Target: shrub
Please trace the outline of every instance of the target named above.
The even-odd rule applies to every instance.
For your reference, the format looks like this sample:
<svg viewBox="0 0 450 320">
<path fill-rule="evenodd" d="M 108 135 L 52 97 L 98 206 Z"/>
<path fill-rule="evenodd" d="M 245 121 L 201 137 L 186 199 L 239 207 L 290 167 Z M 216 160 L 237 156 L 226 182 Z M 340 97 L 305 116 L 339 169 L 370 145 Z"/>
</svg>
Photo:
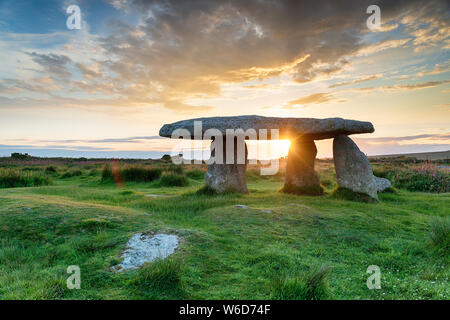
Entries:
<svg viewBox="0 0 450 320">
<path fill-rule="evenodd" d="M 102 169 L 101 176 L 103 181 L 104 180 L 111 180 L 113 179 L 113 175 L 112 168 L 110 164 L 105 164 Z"/>
<path fill-rule="evenodd" d="M 119 174 L 124 181 L 145 182 L 150 182 L 156 180 L 160 178 L 163 170 L 157 168 L 151 169 L 143 167 L 135 166 L 129 166 L 119 170 Z"/>
<path fill-rule="evenodd" d="M 161 186 L 170 187 L 182 187 L 190 185 L 188 180 L 185 176 L 181 175 L 171 174 L 166 174 L 161 177 L 160 184 Z"/>
<path fill-rule="evenodd" d="M 326 299 L 329 295 L 328 290 L 327 279 L 330 273 L 330 267 L 322 266 L 319 268 L 313 268 L 306 274 L 300 277 L 284 278 L 278 278 L 274 283 L 272 294 L 272 299 L 285 300 L 317 300 Z"/>
<path fill-rule="evenodd" d="M 161 160 L 163 160 L 167 162 L 171 161 L 171 156 L 167 154 L 166 154 L 162 156 Z"/>
<path fill-rule="evenodd" d="M 196 180 L 200 180 L 204 178 L 204 172 L 200 170 L 196 169 L 192 169 L 194 170 L 187 171 L 186 174 L 187 177 Z"/>
<path fill-rule="evenodd" d="M 450 252 L 450 220 L 447 216 L 446 218 L 435 218 L 431 221 L 430 226 L 430 237 L 432 244 L 438 252 L 440 252 L 448 256 Z"/>
<path fill-rule="evenodd" d="M 11 153 L 11 158 L 15 160 L 26 160 L 31 158 L 31 156 L 27 153 L 24 154 L 20 153 Z"/>
<path fill-rule="evenodd" d="M 80 170 L 74 170 L 70 171 L 67 171 L 61 175 L 61 178 L 69 178 L 77 176 L 81 176 L 82 175 L 82 171 Z"/>
<path fill-rule="evenodd" d="M 94 176 L 98 174 L 96 173 L 100 172 L 96 169 L 91 169 L 88 174 L 90 176 Z"/>
<path fill-rule="evenodd" d="M 56 167 L 54 166 L 49 166 L 45 168 L 45 173 L 56 173 L 57 171 Z"/>
<path fill-rule="evenodd" d="M 184 172 L 184 170 L 182 166 L 180 165 L 170 164 L 168 168 L 167 167 L 167 171 L 173 173 L 173 174 L 177 174 L 182 175 Z"/>
<path fill-rule="evenodd" d="M 47 176 L 40 173 L 32 172 L 23 172 L 18 170 L 10 169 L 0 169 L 0 188 L 28 187 L 33 187 L 38 186 L 47 185 L 51 184 L 51 178 Z"/>
</svg>

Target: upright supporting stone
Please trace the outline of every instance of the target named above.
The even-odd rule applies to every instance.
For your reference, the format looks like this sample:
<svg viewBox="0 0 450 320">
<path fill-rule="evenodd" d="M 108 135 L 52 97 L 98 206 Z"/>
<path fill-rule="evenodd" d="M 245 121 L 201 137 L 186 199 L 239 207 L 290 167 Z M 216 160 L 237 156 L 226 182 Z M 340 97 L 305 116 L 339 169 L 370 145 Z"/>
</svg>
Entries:
<svg viewBox="0 0 450 320">
<path fill-rule="evenodd" d="M 346 135 L 338 135 L 333 142 L 333 154 L 338 186 L 340 187 L 349 189 L 355 192 L 366 194 L 375 199 L 378 199 L 377 194 L 377 183 L 368 159 L 364 153 L 360 151 L 357 145 Z"/>
<path fill-rule="evenodd" d="M 223 143 L 223 164 L 210 164 L 205 175 L 205 185 L 220 193 L 231 192 L 248 193 L 246 178 L 246 171 L 248 151 L 244 141 L 245 149 L 245 164 L 237 164 L 237 142 L 235 139 L 234 148 L 234 164 L 226 164 L 226 144 L 224 138 Z M 214 152 L 212 156 L 217 156 Z"/>
<path fill-rule="evenodd" d="M 283 191 L 287 193 L 304 194 L 310 194 L 315 195 L 324 193 L 322 187 L 321 189 L 319 178 L 314 169 L 315 158 L 317 153 L 317 149 L 312 138 L 306 138 L 302 137 L 295 140 L 291 140 L 291 143 L 288 155 L 285 180 Z"/>
</svg>

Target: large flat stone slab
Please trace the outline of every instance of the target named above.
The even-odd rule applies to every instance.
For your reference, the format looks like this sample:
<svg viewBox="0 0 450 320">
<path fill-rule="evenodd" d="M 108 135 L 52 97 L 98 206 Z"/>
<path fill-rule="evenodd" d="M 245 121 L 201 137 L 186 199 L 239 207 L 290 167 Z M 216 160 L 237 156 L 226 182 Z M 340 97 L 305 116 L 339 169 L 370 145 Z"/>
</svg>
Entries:
<svg viewBox="0 0 450 320">
<path fill-rule="evenodd" d="M 146 263 L 154 261 L 158 259 L 164 259 L 173 254 L 179 243 L 177 236 L 168 234 L 145 235 L 141 233 L 137 233 L 127 242 L 127 248 L 122 255 L 123 261 L 118 265 L 114 269 L 120 272 L 132 269 L 136 269 Z"/>
<path fill-rule="evenodd" d="M 268 117 L 252 115 L 246 116 L 218 117 L 201 118 L 185 120 L 169 124 L 165 124 L 160 130 L 159 135 L 165 137 L 171 137 L 173 131 L 180 129 L 184 129 L 191 133 L 191 139 L 194 139 L 194 121 L 202 121 L 202 135 L 209 129 L 218 129 L 224 136 L 227 129 L 241 129 L 245 131 L 252 129 L 256 130 L 257 135 L 256 139 L 271 139 L 270 134 L 270 129 L 279 129 L 279 139 L 288 139 L 293 137 L 302 136 L 315 140 L 328 139 L 342 134 L 345 135 L 367 133 L 375 132 L 372 123 L 368 122 L 338 118 L 317 119 L 313 118 L 290 118 Z M 267 129 L 267 137 L 259 136 L 259 129 Z"/>
</svg>

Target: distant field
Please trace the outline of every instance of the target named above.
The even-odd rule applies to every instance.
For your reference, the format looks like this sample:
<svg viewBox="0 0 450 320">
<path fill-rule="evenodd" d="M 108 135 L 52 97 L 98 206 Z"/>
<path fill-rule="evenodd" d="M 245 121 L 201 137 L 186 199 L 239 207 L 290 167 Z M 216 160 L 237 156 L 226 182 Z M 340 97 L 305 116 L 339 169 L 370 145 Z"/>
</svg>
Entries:
<svg viewBox="0 0 450 320">
<path fill-rule="evenodd" d="M 450 160 L 450 150 L 446 150 L 448 151 L 436 152 L 415 153 L 403 154 L 382 155 L 372 156 L 368 157 L 372 159 L 383 158 L 395 158 L 402 157 L 415 158 L 419 160 L 428 160 L 432 161 L 441 160 Z"/>
<path fill-rule="evenodd" d="M 336 181 L 332 161 L 318 160 L 317 168 L 327 194 L 319 197 L 287 195 L 279 192 L 283 184 L 284 172 L 274 176 L 260 176 L 256 166 L 250 166 L 247 172 L 250 194 L 205 195 L 196 193 L 204 185 L 203 176 L 206 167 L 189 165 L 178 169 L 161 160 L 129 160 L 127 165 L 136 165 L 143 170 L 124 170 L 127 164 L 103 160 L 33 159 L 18 161 L 3 157 L 0 161 L 0 169 L 9 174 L 9 183 L 36 176 L 48 178 L 48 184 L 35 187 L 0 188 L 0 299 L 283 299 L 450 299 L 449 274 L 449 223 L 450 193 L 412 192 L 400 187 L 396 192 L 380 194 L 379 203 L 367 203 L 340 199 L 333 197 Z M 137 232 L 163 232 L 179 235 L 182 244 L 168 260 L 148 264 L 139 270 L 117 273 L 111 269 L 117 264 L 129 238 Z M 372 162 L 376 174 L 385 175 L 423 171 L 424 164 L 381 160 Z M 68 265 L 79 265 L 81 270 L 81 290 L 69 290 L 66 286 Z M 378 265 L 381 271 L 381 290 L 369 290 L 366 285 L 369 265 Z M 435 188 L 424 180 L 423 184 L 406 184 L 402 175 L 398 181 L 409 188 Z M 146 170 L 161 169 L 162 178 Z M 113 172 L 123 172 L 120 179 L 109 175 Z M 140 176 L 153 181 L 134 182 Z M 111 172 L 102 168 L 111 163 Z M 448 173 L 442 171 L 444 183 Z M 147 197 L 150 193 L 162 197 Z M 240 203 L 248 208 L 235 207 Z"/>
</svg>

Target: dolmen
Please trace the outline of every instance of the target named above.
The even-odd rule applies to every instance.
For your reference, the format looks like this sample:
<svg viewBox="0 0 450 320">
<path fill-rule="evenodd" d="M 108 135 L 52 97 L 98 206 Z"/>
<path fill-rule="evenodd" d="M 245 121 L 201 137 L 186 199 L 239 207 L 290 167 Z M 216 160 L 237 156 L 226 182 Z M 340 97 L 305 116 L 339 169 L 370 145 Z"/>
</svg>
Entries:
<svg viewBox="0 0 450 320">
<path fill-rule="evenodd" d="M 388 180 L 375 177 L 367 157 L 348 136 L 352 134 L 373 133 L 374 129 L 372 123 L 368 122 L 336 118 L 319 119 L 311 118 L 288 118 L 252 116 L 212 117 L 186 120 L 164 125 L 160 130 L 159 135 L 163 137 L 204 140 L 211 140 L 211 158 L 207 161 L 208 169 L 205 178 L 206 185 L 219 193 L 230 192 L 248 193 L 246 181 L 247 148 L 244 140 L 262 140 L 287 139 L 291 140 L 287 161 L 285 180 L 283 191 L 288 193 L 303 194 L 322 194 L 319 177 L 314 169 L 314 165 L 317 152 L 316 146 L 314 141 L 333 138 L 333 154 L 338 186 L 349 189 L 355 192 L 363 193 L 377 200 L 377 192 L 391 186 Z"/>
</svg>

